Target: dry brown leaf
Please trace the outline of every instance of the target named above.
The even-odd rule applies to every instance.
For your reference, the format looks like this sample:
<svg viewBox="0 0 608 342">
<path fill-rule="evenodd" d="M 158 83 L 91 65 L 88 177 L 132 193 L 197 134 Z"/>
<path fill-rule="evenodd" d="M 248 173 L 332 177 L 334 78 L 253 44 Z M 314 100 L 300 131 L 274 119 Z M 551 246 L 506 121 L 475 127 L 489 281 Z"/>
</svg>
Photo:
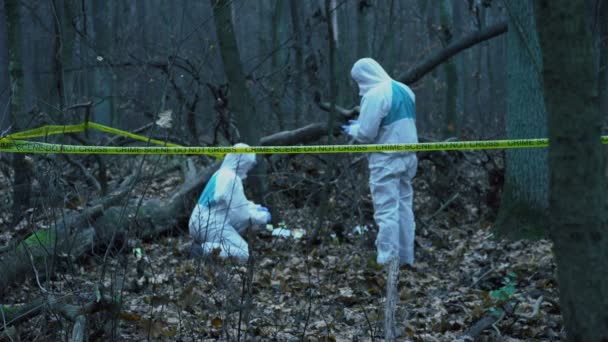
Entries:
<svg viewBox="0 0 608 342">
<path fill-rule="evenodd" d="M 141 316 L 135 313 L 127 312 L 122 312 L 119 314 L 119 318 L 126 321 L 139 321 L 141 320 Z"/>
<path fill-rule="evenodd" d="M 216 328 L 221 328 L 223 323 L 222 319 L 218 317 L 215 317 L 211 322 L 212 326 Z"/>
</svg>

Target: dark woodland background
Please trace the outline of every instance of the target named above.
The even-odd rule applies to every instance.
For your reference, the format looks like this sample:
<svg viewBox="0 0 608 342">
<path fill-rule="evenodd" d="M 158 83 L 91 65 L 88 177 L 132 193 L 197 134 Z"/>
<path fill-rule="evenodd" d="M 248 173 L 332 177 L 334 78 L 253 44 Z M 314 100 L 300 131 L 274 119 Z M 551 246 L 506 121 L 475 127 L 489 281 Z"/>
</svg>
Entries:
<svg viewBox="0 0 608 342">
<path fill-rule="evenodd" d="M 0 0 L 0 133 L 4 135 L 49 124 L 60 125 L 93 121 L 153 138 L 190 146 L 228 146 L 240 141 L 255 145 L 348 144 L 339 127 L 358 114 L 359 92 L 349 72 L 356 59 L 373 56 L 393 78 L 408 84 L 416 94 L 418 132 L 421 142 L 551 137 L 556 143 L 549 149 L 490 151 L 420 152 L 418 175 L 414 181 L 417 234 L 415 267 L 401 269 L 397 315 L 398 340 L 433 341 L 472 340 L 599 340 L 608 336 L 606 265 L 604 154 L 598 140 L 608 107 L 608 5 L 607 1 L 425 0 L 173 0 Z M 375 228 L 364 155 L 261 155 L 247 185 L 249 196 L 271 208 L 274 227 L 305 230 L 303 238 L 280 238 L 267 231 L 246 235 L 254 255 L 245 266 L 213 257 L 190 260 L 187 221 L 196 198 L 219 163 L 211 157 L 171 156 L 27 155 L 0 152 L 0 341 L 169 340 L 299 340 L 322 341 L 381 340 L 385 271 L 374 262 Z M 65 144 L 123 146 L 143 144 L 94 131 L 49 137 L 38 140 Z"/>
</svg>

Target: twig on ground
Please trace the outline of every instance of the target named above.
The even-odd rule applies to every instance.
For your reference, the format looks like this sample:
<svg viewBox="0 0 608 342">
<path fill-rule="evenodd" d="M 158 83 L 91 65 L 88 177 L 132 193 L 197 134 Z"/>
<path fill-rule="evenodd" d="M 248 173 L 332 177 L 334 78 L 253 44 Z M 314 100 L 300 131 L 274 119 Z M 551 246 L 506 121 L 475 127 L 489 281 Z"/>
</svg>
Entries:
<svg viewBox="0 0 608 342">
<path fill-rule="evenodd" d="M 494 267 L 492 267 L 487 271 L 485 272 L 470 285 L 471 288 L 476 286 L 479 282 L 494 271 Z"/>
<path fill-rule="evenodd" d="M 543 296 L 539 296 L 535 302 L 534 306 L 533 307 L 533 311 L 529 314 L 517 314 L 517 316 L 526 319 L 531 319 L 535 317 L 539 314 L 540 308 L 540 306 L 544 298 Z"/>
<path fill-rule="evenodd" d="M 430 221 L 445 209 L 460 196 L 460 193 L 456 192 L 458 193 L 453 194 L 447 201 L 442 204 L 438 210 L 433 213 L 430 217 L 426 219 L 427 222 Z"/>
<path fill-rule="evenodd" d="M 518 304 L 517 300 L 512 300 L 506 303 L 502 308 L 499 313 L 495 311 L 494 312 L 490 312 L 475 323 L 469 328 L 464 332 L 461 338 L 465 340 L 474 340 L 485 330 L 490 327 L 492 327 L 496 329 L 495 325 L 502 320 L 505 316 L 514 312 Z"/>
</svg>

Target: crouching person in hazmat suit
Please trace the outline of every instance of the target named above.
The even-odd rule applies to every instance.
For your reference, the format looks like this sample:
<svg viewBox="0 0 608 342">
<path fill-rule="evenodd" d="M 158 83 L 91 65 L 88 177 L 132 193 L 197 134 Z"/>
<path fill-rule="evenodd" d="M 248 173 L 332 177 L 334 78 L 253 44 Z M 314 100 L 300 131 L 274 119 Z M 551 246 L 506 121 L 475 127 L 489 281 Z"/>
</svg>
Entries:
<svg viewBox="0 0 608 342">
<path fill-rule="evenodd" d="M 271 219 L 271 215 L 268 209 L 249 201 L 244 194 L 243 181 L 256 162 L 254 154 L 227 154 L 220 168 L 212 175 L 200 197 L 191 215 L 189 222 L 189 232 L 193 240 L 191 251 L 192 256 L 198 256 L 202 254 L 208 254 L 214 250 L 220 249 L 219 257 L 235 257 L 240 261 L 246 261 L 249 257 L 249 250 L 247 242 L 240 236 L 250 225 L 258 226 L 268 223 Z M 245 144 L 236 144 L 235 147 L 249 147 Z"/>
<path fill-rule="evenodd" d="M 412 178 L 416 175 L 417 157 L 413 152 L 393 152 L 391 153 L 370 153 L 368 157 L 370 174 L 370 187 L 374 208 L 374 218 L 380 230 L 376 239 L 377 263 L 387 265 L 394 258 L 398 258 L 400 264 L 414 264 L 414 246 L 415 224 L 412 206 L 413 199 Z M 344 131 L 358 142 L 370 144 L 387 144 L 418 143 L 418 138 L 415 123 L 415 95 L 409 87 L 390 78 L 384 69 L 372 58 L 364 58 L 355 62 L 350 74 L 359 86 L 359 94 L 362 98 L 359 119 L 350 121 L 350 125 L 343 126 Z"/>
</svg>

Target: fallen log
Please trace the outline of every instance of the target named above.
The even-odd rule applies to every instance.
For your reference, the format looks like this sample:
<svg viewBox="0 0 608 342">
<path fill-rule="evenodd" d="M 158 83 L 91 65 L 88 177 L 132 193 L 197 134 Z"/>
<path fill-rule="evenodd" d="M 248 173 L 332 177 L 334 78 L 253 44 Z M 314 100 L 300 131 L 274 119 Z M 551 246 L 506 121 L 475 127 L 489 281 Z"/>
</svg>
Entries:
<svg viewBox="0 0 608 342">
<path fill-rule="evenodd" d="M 130 200 L 127 204 L 119 205 L 128 191 L 120 190 L 115 196 L 110 196 L 102 203 L 87 209 L 80 213 L 71 213 L 59 218 L 47 229 L 38 229 L 27 238 L 0 256 L 0 295 L 12 284 L 28 277 L 35 278 L 53 274 L 59 262 L 66 257 L 77 258 L 91 251 L 95 246 L 112 244 L 132 229 L 139 238 L 149 238 L 176 227 L 180 221 L 187 219 L 194 199 L 220 164 L 217 162 L 212 165 L 190 177 L 179 187 L 173 196 L 166 200 L 152 199 L 142 201 Z"/>
<path fill-rule="evenodd" d="M 328 131 L 328 123 L 313 123 L 306 126 L 292 130 L 279 132 L 260 139 L 260 145 L 266 146 L 275 145 L 273 146 L 284 145 L 292 145 L 309 143 L 318 140 L 327 135 Z M 334 124 L 333 131 L 334 135 L 340 134 L 340 124 Z"/>
</svg>

